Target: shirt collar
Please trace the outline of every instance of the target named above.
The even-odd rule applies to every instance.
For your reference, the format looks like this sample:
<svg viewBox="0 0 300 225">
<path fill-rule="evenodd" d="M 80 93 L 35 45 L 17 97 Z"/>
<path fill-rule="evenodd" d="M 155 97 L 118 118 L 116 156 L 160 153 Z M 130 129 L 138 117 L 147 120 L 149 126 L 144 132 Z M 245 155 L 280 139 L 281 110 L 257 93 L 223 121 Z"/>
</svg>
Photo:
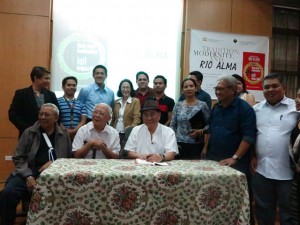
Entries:
<svg viewBox="0 0 300 225">
<path fill-rule="evenodd" d="M 228 106 L 225 108 L 233 106 L 237 106 L 239 99 L 239 98 L 235 96 Z M 223 107 L 221 103 L 222 102 L 218 102 L 216 103 L 218 107 Z"/>
<path fill-rule="evenodd" d="M 129 96 L 126 102 L 127 103 L 131 103 L 132 102 L 132 98 L 133 97 Z M 117 102 L 118 103 L 122 104 L 122 97 L 118 99 Z"/>
<path fill-rule="evenodd" d="M 88 128 L 89 132 L 90 131 L 94 130 L 98 132 L 94 127 L 93 121 L 92 121 L 87 124 Z M 105 125 L 104 129 L 99 133 L 102 133 L 104 132 L 109 133 L 108 125 Z"/>
<path fill-rule="evenodd" d="M 269 106 L 276 107 L 282 104 L 283 105 L 289 105 L 289 101 L 287 97 L 285 95 L 284 97 L 281 101 L 274 105 L 272 105 L 265 100 L 264 104 L 268 105 Z"/>
<path fill-rule="evenodd" d="M 107 91 L 107 88 L 105 84 L 104 83 L 104 88 L 103 89 L 99 89 L 101 88 L 96 84 L 98 83 L 94 82 L 93 85 L 94 90 L 103 90 Z"/>
</svg>

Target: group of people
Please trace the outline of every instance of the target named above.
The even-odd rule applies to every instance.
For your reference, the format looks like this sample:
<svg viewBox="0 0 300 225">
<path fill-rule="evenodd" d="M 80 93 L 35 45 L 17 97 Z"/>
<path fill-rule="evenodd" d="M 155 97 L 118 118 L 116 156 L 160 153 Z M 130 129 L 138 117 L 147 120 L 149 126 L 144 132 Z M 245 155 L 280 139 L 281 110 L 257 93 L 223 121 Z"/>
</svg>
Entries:
<svg viewBox="0 0 300 225">
<path fill-rule="evenodd" d="M 132 82 L 128 79 L 121 80 L 117 93 L 119 99 L 115 100 L 113 91 L 105 85 L 107 70 L 105 66 L 99 65 L 93 69 L 94 83 L 80 90 L 78 98 L 75 98 L 77 83 L 76 77 L 70 76 L 63 79 L 62 84 L 64 96 L 57 99 L 54 93 L 49 90 L 50 72 L 42 67 L 34 67 L 31 73 L 32 86 L 16 91 L 9 112 L 9 120 L 19 129 L 19 142 L 13 157 L 15 169 L 7 180 L 6 184 L 0 195 L 0 208 L 1 224 L 13 224 L 16 212 L 16 206 L 24 194 L 31 191 L 40 173 L 48 167 L 55 159 L 64 157 L 109 159 L 120 158 L 120 151 L 127 151 L 126 158 L 133 159 L 138 158 L 154 162 L 168 161 L 175 159 L 206 159 L 218 161 L 220 165 L 232 167 L 246 174 L 248 182 L 250 199 L 255 198 L 256 219 L 259 225 L 275 223 L 276 208 L 279 207 L 280 224 L 299 224 L 299 188 L 299 154 L 300 128 L 297 111 L 300 107 L 300 91 L 295 102 L 285 96 L 284 82 L 279 74 L 269 74 L 263 78 L 263 92 L 266 99 L 257 104 L 252 94 L 247 92 L 244 79 L 237 74 L 219 77 L 214 88 L 217 100 L 212 108 L 210 95 L 201 88 L 203 77 L 200 71 L 193 71 L 181 83 L 182 94 L 177 103 L 165 94 L 167 79 L 160 74 L 153 79 L 153 88 L 149 88 L 149 75 L 142 70 L 135 75 L 138 89 L 134 90 Z M 129 138 L 125 135 L 129 131 Z"/>
</svg>

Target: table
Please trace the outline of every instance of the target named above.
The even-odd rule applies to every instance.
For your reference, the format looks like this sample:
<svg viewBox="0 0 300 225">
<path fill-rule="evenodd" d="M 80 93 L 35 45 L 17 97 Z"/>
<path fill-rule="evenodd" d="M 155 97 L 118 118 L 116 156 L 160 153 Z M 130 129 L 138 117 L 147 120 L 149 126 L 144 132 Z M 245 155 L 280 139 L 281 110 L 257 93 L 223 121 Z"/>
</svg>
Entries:
<svg viewBox="0 0 300 225">
<path fill-rule="evenodd" d="M 147 224 L 151 225 L 194 224 L 234 225 L 239 224 L 249 224 L 250 213 L 247 183 L 245 175 L 227 166 L 220 166 L 217 162 L 205 160 L 190 161 L 184 160 L 176 160 L 169 162 L 169 166 L 138 166 L 134 164 L 134 160 L 92 159 L 58 159 L 47 169 L 41 175 L 37 180 L 37 184 L 33 192 L 27 219 L 27 225 L 57 225 L 61 224 L 72 225 L 78 224 L 87 225 L 95 224 L 120 225 L 128 225 L 133 224 L 140 225 Z"/>
</svg>

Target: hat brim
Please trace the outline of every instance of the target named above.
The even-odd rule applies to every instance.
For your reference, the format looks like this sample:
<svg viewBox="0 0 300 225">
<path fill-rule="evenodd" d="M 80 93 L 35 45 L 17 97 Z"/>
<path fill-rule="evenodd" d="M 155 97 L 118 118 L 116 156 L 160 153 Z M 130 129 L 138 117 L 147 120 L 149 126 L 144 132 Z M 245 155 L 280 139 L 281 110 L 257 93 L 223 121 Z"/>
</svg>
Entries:
<svg viewBox="0 0 300 225">
<path fill-rule="evenodd" d="M 140 110 L 142 112 L 149 110 L 155 110 L 159 112 L 161 112 L 161 110 L 157 107 L 146 107 Z"/>
</svg>

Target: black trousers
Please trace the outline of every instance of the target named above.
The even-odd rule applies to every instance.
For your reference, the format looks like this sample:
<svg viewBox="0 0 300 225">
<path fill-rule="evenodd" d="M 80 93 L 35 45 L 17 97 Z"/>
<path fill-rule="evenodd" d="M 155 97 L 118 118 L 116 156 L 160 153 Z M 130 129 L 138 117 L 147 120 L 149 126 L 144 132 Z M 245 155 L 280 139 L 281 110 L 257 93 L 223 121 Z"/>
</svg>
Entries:
<svg viewBox="0 0 300 225">
<path fill-rule="evenodd" d="M 180 155 L 176 156 L 176 159 L 182 159 L 193 160 L 197 160 L 201 159 L 201 154 L 204 144 L 205 143 L 186 143 L 178 142 L 179 154 Z"/>
</svg>

